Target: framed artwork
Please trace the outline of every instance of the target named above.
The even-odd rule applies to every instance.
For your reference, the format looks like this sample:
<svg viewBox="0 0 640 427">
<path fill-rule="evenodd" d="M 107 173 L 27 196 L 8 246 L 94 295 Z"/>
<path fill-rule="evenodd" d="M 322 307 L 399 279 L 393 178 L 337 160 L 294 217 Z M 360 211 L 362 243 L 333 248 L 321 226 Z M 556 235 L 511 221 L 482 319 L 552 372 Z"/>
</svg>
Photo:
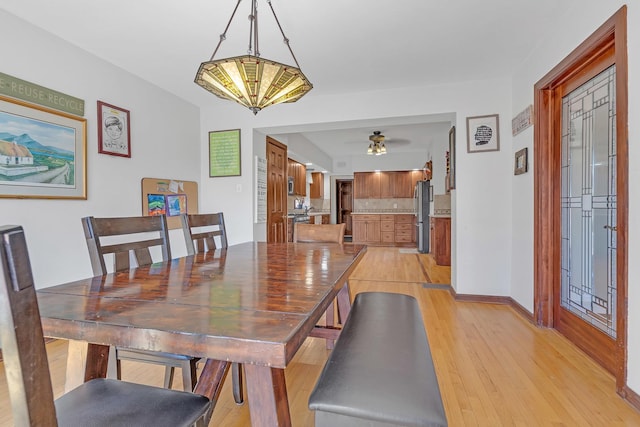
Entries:
<svg viewBox="0 0 640 427">
<path fill-rule="evenodd" d="M 449 130 L 449 159 L 450 165 L 448 179 L 449 177 L 449 189 L 455 189 L 456 181 L 456 160 L 455 137 L 455 125 Z"/>
<path fill-rule="evenodd" d="M 97 100 L 98 130 L 98 153 L 131 158 L 130 122 L 130 115 L 129 111 Z"/>
<path fill-rule="evenodd" d="M 467 151 L 470 153 L 494 151 L 499 151 L 499 123 L 498 114 L 493 114 L 493 115 L 469 117 L 466 119 L 467 129 Z"/>
<path fill-rule="evenodd" d="M 166 205 L 165 196 L 162 194 L 147 194 L 147 203 L 148 209 L 147 216 L 157 216 L 166 214 Z"/>
<path fill-rule="evenodd" d="M 0 197 L 11 198 L 87 199 L 86 143 L 86 119 L 73 115 L 0 95 Z"/>
<path fill-rule="evenodd" d="M 187 213 L 187 194 L 167 194 L 166 197 L 166 206 L 167 216 L 177 216 L 184 213 Z"/>
<path fill-rule="evenodd" d="M 525 174 L 528 170 L 528 148 L 526 147 L 515 153 L 514 175 Z"/>
<path fill-rule="evenodd" d="M 241 176 L 240 137 L 240 129 L 233 129 L 235 130 L 215 131 L 209 132 L 209 161 L 210 177 Z"/>
</svg>

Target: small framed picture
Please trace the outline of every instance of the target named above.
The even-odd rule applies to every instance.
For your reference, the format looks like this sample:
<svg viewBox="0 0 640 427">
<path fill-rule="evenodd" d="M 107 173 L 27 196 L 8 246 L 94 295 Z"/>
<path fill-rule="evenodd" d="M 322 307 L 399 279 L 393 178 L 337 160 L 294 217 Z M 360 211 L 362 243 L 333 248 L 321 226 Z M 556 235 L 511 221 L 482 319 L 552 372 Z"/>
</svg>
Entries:
<svg viewBox="0 0 640 427">
<path fill-rule="evenodd" d="M 241 176 L 241 154 L 240 129 L 232 129 L 234 130 L 216 131 L 209 132 L 209 177 Z"/>
<path fill-rule="evenodd" d="M 150 216 L 157 216 L 166 214 L 166 205 L 165 196 L 162 194 L 147 194 L 147 204 L 148 208 L 147 215 Z"/>
<path fill-rule="evenodd" d="M 515 153 L 515 158 L 514 175 L 517 175 L 526 173 L 528 169 L 528 148 L 525 147 Z"/>
<path fill-rule="evenodd" d="M 466 121 L 467 127 L 467 151 L 470 153 L 494 151 L 499 151 L 499 121 L 498 114 L 482 116 L 467 117 Z"/>
<path fill-rule="evenodd" d="M 131 158 L 130 124 L 130 115 L 129 111 L 97 100 L 98 128 L 98 149 L 99 153 Z"/>
<path fill-rule="evenodd" d="M 187 213 L 187 194 L 167 194 L 166 197 L 166 215 L 170 217 L 173 216 L 177 216 L 184 213 Z"/>
</svg>

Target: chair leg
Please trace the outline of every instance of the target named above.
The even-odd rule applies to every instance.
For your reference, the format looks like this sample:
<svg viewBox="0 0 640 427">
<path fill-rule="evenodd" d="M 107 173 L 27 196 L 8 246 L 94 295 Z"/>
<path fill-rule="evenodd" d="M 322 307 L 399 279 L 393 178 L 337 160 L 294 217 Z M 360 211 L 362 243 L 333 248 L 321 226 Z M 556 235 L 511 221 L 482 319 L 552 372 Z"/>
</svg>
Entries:
<svg viewBox="0 0 640 427">
<path fill-rule="evenodd" d="M 234 399 L 237 404 L 241 404 L 244 402 L 243 389 L 243 369 L 242 364 L 238 363 L 232 363 L 232 379 L 233 391 Z"/>
<path fill-rule="evenodd" d="M 193 358 L 189 360 L 182 362 L 181 366 L 183 383 L 183 387 L 184 391 L 191 392 L 193 391 L 196 385 L 197 381 L 197 367 L 198 359 Z"/>
<path fill-rule="evenodd" d="M 107 369 L 107 378 L 112 379 L 120 379 L 118 364 L 119 362 L 117 356 L 116 350 L 114 346 L 110 346 Z"/>
<path fill-rule="evenodd" d="M 170 366 L 166 366 L 165 368 L 165 372 L 164 381 L 163 387 L 167 389 L 171 389 L 175 370 L 174 367 Z"/>
</svg>

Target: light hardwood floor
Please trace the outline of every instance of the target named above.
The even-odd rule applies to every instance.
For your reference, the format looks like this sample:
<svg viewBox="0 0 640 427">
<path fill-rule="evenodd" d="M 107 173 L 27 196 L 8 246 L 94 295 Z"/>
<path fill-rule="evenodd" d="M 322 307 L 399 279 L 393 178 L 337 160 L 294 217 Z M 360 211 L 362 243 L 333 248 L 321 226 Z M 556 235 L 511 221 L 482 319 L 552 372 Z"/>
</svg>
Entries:
<svg viewBox="0 0 640 427">
<path fill-rule="evenodd" d="M 450 271 L 448 267 L 437 266 L 429 255 L 420 255 L 396 248 L 370 247 L 365 258 L 351 276 L 350 285 L 353 294 L 364 291 L 383 291 L 409 294 L 417 298 L 421 307 L 447 416 L 450 426 L 640 426 L 640 414 L 616 395 L 614 378 L 593 362 L 554 330 L 536 328 L 507 306 L 482 303 L 456 302 L 442 286 L 423 286 L 428 281 L 436 285 L 449 283 Z M 286 372 L 286 376 L 293 426 L 313 426 L 313 415 L 307 408 L 308 397 L 328 355 L 324 342 L 310 337 L 305 343 Z M 234 404 L 230 386 L 231 381 L 227 381 L 213 415 L 210 426 L 237 427 L 250 425 L 248 406 Z M 62 393 L 65 372 L 66 342 L 57 341 L 47 345 L 56 397 Z M 125 362 L 124 379 L 158 385 L 162 382 L 162 368 Z M 0 426 L 12 426 L 4 369 L 0 367 Z M 173 388 L 182 389 L 178 374 Z M 384 384 L 379 391 L 384 394 Z"/>
</svg>

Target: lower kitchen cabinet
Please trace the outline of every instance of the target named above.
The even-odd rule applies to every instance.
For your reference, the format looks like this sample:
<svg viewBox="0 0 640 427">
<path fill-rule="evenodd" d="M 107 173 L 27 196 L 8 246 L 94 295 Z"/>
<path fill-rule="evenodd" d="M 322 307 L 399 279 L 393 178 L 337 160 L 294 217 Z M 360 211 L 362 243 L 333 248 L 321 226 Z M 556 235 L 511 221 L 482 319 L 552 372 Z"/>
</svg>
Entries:
<svg viewBox="0 0 640 427">
<path fill-rule="evenodd" d="M 410 245 L 416 242 L 415 217 L 410 214 L 365 214 L 361 215 L 352 215 L 353 231 L 353 242 L 358 243 L 390 245 L 399 245 L 403 246 Z"/>
<path fill-rule="evenodd" d="M 436 264 L 446 266 L 451 265 L 451 219 L 448 217 L 430 217 L 430 251 L 435 260 Z"/>
<path fill-rule="evenodd" d="M 353 236 L 352 239 L 354 243 L 381 243 L 381 230 L 380 215 L 370 214 L 364 215 L 352 215 Z"/>
</svg>

